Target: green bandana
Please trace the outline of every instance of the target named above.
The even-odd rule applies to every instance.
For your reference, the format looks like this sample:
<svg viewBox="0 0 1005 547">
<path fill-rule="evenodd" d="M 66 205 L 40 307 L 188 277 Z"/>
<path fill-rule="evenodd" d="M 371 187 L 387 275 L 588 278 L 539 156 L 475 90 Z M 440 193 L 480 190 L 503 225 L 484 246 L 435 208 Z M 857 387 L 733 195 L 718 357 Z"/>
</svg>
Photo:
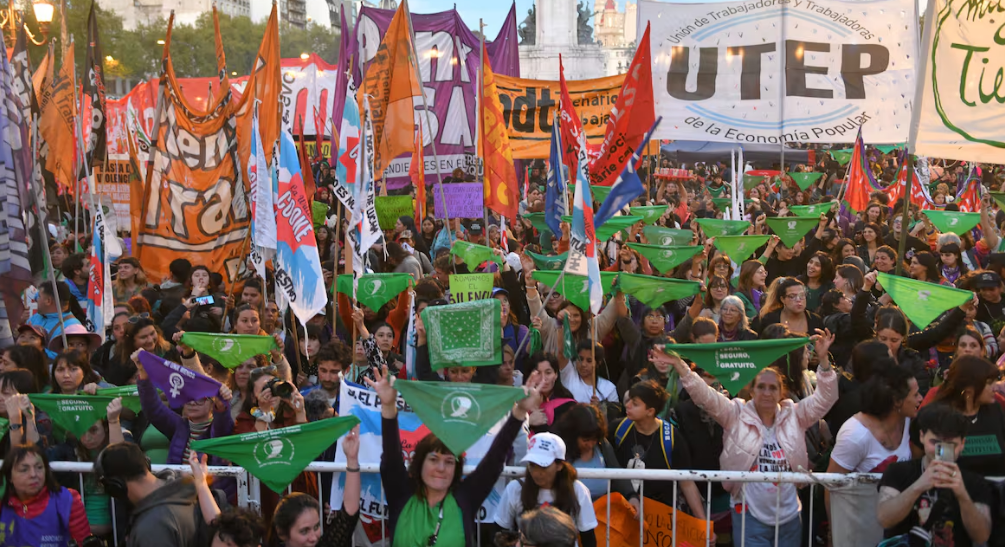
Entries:
<svg viewBox="0 0 1005 547">
<path fill-rule="evenodd" d="M 989 193 L 998 205 L 1000 209 L 1005 210 L 1005 193 L 999 192 L 989 192 Z"/>
<path fill-rule="evenodd" d="M 766 340 L 758 340 L 739 342 L 724 342 L 708 344 L 678 344 L 665 346 L 667 353 L 676 353 L 690 360 L 707 372 L 715 376 L 731 394 L 735 395 L 755 377 L 759 371 L 768 366 L 778 358 L 807 344 L 809 337 Z"/>
<path fill-rule="evenodd" d="M 796 215 L 798 217 L 816 217 L 819 221 L 819 216 L 828 212 L 835 206 L 837 205 L 837 202 L 826 202 L 812 205 L 793 205 L 788 207 L 789 211 Z"/>
<path fill-rule="evenodd" d="M 626 294 L 631 295 L 651 308 L 657 307 L 669 301 L 682 299 L 697 294 L 700 290 L 700 282 L 625 273 L 619 273 L 617 285 L 620 290 Z"/>
<path fill-rule="evenodd" d="M 829 151 L 829 152 L 833 159 L 841 165 L 846 165 L 851 159 L 853 153 L 852 149 L 846 149 L 842 150 L 833 150 Z"/>
<path fill-rule="evenodd" d="M 744 173 L 743 178 L 744 188 L 749 190 L 755 187 L 764 181 L 765 177 L 761 176 L 756 176 L 745 174 Z"/>
<path fill-rule="evenodd" d="M 659 271 L 666 273 L 702 251 L 703 246 L 674 246 L 652 245 L 633 243 L 628 243 L 628 247 L 639 252 L 644 257 Z"/>
<path fill-rule="evenodd" d="M 406 503 L 398 519 L 398 523 L 394 532 L 392 547 L 428 547 L 430 538 L 434 533 L 439 522 L 440 528 L 436 542 L 436 546 L 464 546 L 466 541 L 464 536 L 463 515 L 452 493 L 448 493 L 442 502 L 443 518 L 440 523 L 439 504 L 431 506 L 417 495 L 413 495 Z"/>
<path fill-rule="evenodd" d="M 375 273 L 373 274 L 365 274 L 360 277 L 357 285 L 356 300 L 373 311 L 377 311 L 392 299 L 408 288 L 409 281 L 413 279 L 411 275 L 406 273 Z M 353 284 L 353 274 L 342 274 L 337 277 L 337 291 L 352 298 Z"/>
<path fill-rule="evenodd" d="M 378 218 L 379 227 L 383 230 L 393 230 L 400 216 L 412 216 L 414 213 L 414 209 L 412 197 L 407 195 L 403 196 L 378 196 L 375 197 L 374 208 Z"/>
<path fill-rule="evenodd" d="M 815 172 L 811 172 L 807 173 L 785 173 L 798 185 L 801 190 L 805 191 L 824 175 L 823 173 Z"/>
<path fill-rule="evenodd" d="M 688 246 L 692 245 L 694 235 L 691 230 L 676 229 L 651 226 L 647 226 L 643 228 L 643 234 L 650 245 L 677 246 Z"/>
<path fill-rule="evenodd" d="M 461 240 L 455 240 L 451 249 L 451 254 L 460 257 L 472 272 L 483 263 L 489 261 L 502 265 L 503 259 L 496 254 L 493 249 L 486 246 L 471 243 Z"/>
<path fill-rule="evenodd" d="M 743 234 L 751 225 L 750 222 L 741 220 L 732 220 L 710 219 L 705 218 L 701 219 L 696 219 L 696 221 L 702 229 L 706 236 L 712 238 L 720 236 L 735 236 Z"/>
<path fill-rule="evenodd" d="M 497 299 L 492 298 L 481 300 L 425 308 L 421 316 L 427 332 L 428 349 L 431 365 L 434 370 L 455 366 L 482 366 L 497 365 L 502 362 L 501 347 L 501 302 Z"/>
<path fill-rule="evenodd" d="M 556 286 L 560 272 L 554 271 L 534 271 L 533 279 L 553 288 L 567 300 L 571 302 L 582 310 L 590 310 L 590 303 L 589 282 L 586 276 L 567 274 L 563 275 L 561 284 Z M 608 294 L 613 286 L 618 272 L 600 272 L 602 290 L 603 294 Z"/>
<path fill-rule="evenodd" d="M 530 222 L 537 231 L 542 233 L 546 232 L 550 233 L 550 229 L 547 225 L 545 218 L 545 213 L 541 212 L 537 213 L 527 213 L 521 216 Z"/>
<path fill-rule="evenodd" d="M 327 218 L 328 206 L 324 202 L 318 201 L 312 201 L 312 216 L 313 224 L 315 229 L 324 224 Z"/>
<path fill-rule="evenodd" d="M 728 188 L 728 186 L 724 184 L 717 187 L 715 186 L 706 186 L 710 193 L 712 195 L 716 198 L 723 196 Z"/>
<path fill-rule="evenodd" d="M 137 386 L 134 384 L 120 387 L 106 388 L 100 388 L 96 390 L 96 395 L 101 396 L 105 396 L 114 398 L 121 397 L 123 407 L 131 410 L 134 412 L 139 413 L 142 407 L 139 399 Z"/>
<path fill-rule="evenodd" d="M 934 226 L 942 233 L 946 233 L 965 234 L 979 224 L 981 214 L 977 212 L 972 213 L 953 211 L 926 210 L 922 213 L 927 216 Z"/>
<path fill-rule="evenodd" d="M 461 454 L 480 439 L 512 409 L 514 403 L 524 398 L 525 394 L 522 388 L 482 384 L 396 380 L 394 386 L 419 418 L 456 456 Z"/>
<path fill-rule="evenodd" d="M 41 410 L 47 413 L 53 422 L 80 438 L 99 420 L 104 419 L 107 415 L 107 406 L 115 397 L 79 395 L 36 394 L 29 394 L 29 400 Z"/>
<path fill-rule="evenodd" d="M 613 235 L 622 230 L 627 229 L 643 219 L 639 216 L 634 215 L 622 216 L 613 216 L 605 222 L 601 227 L 596 230 L 597 243 L 603 243 L 610 239 Z M 563 216 L 561 221 L 572 224 L 572 216 Z"/>
<path fill-rule="evenodd" d="M 775 217 L 765 219 L 767 225 L 780 239 L 787 247 L 791 248 L 797 244 L 806 234 L 819 224 L 819 217 Z"/>
<path fill-rule="evenodd" d="M 752 236 L 719 236 L 714 238 L 714 245 L 724 253 L 734 262 L 740 264 L 752 255 L 755 251 L 766 243 L 770 237 L 766 235 L 756 235 Z"/>
<path fill-rule="evenodd" d="M 877 280 L 882 287 L 915 325 L 918 329 L 923 329 L 944 312 L 952 308 L 962 305 L 973 298 L 974 293 L 965 290 L 888 274 L 879 272 Z"/>
<path fill-rule="evenodd" d="M 538 351 L 543 349 L 543 345 L 542 336 L 539 330 L 535 328 L 529 328 L 528 355 L 533 355 Z"/>
<path fill-rule="evenodd" d="M 288 485 L 316 458 L 338 439 L 361 422 L 356 416 L 345 416 L 253 433 L 192 441 L 191 450 L 216 456 L 232 462 L 244 468 L 274 492 L 284 492 Z"/>
<path fill-rule="evenodd" d="M 662 206 L 644 206 L 630 207 L 630 213 L 634 216 L 640 216 L 646 225 L 651 225 L 658 221 L 667 210 L 669 207 L 667 204 Z"/>
<path fill-rule="evenodd" d="M 713 203 L 716 208 L 721 211 L 726 211 L 730 209 L 732 204 L 732 198 L 712 198 Z M 753 199 L 744 199 L 744 204 L 747 205 L 753 203 Z"/>
<path fill-rule="evenodd" d="M 612 190 L 613 186 L 604 186 L 590 185 L 590 189 L 593 200 L 597 203 L 603 203 Z M 574 195 L 576 185 L 568 186 L 570 194 Z M 570 206 L 572 200 L 570 198 Z"/>
<path fill-rule="evenodd" d="M 273 336 L 208 333 L 186 332 L 182 335 L 181 342 L 195 350 L 216 359 L 224 367 L 232 369 L 257 355 L 266 354 L 277 346 Z"/>
<path fill-rule="evenodd" d="M 551 255 L 549 256 L 543 255 L 529 251 L 524 251 L 533 261 L 537 269 L 542 270 L 562 270 L 568 257 L 568 251 L 559 255 Z"/>
</svg>

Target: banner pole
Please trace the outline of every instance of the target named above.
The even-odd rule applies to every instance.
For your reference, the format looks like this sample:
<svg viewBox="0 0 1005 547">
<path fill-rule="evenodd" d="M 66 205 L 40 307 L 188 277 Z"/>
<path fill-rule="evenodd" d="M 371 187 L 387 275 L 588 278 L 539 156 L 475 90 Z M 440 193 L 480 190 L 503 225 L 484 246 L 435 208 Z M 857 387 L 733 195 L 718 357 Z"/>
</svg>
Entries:
<svg viewBox="0 0 1005 547">
<path fill-rule="evenodd" d="M 904 262 L 903 258 L 906 250 L 906 243 L 909 230 L 909 226 L 908 221 L 909 217 L 910 197 L 913 190 L 913 156 L 908 148 L 905 164 L 906 183 L 902 200 L 903 205 L 901 213 L 901 229 L 900 238 L 898 244 L 898 258 L 896 262 L 895 274 L 899 276 L 902 275 Z"/>
<path fill-rule="evenodd" d="M 479 22 L 480 36 L 479 65 L 477 74 L 478 92 L 475 97 L 476 101 L 476 130 L 475 134 L 476 144 L 476 155 L 478 150 L 482 150 L 482 154 L 484 154 L 483 140 L 481 133 L 483 129 L 482 119 L 484 106 L 482 96 L 484 89 L 484 61 L 485 43 L 484 34 L 485 26 L 483 21 L 480 17 Z M 489 209 L 487 205 L 488 200 L 486 178 L 487 173 L 484 167 L 486 163 L 483 155 L 478 155 L 478 160 L 483 166 L 482 170 L 483 186 L 483 225 L 482 230 L 486 245 L 491 247 L 488 235 L 488 231 Z"/>
<path fill-rule="evenodd" d="M 67 342 L 61 302 L 60 302 L 55 270 L 52 266 L 46 224 L 46 214 L 39 201 L 34 184 L 34 175 L 28 184 L 31 184 L 30 191 L 32 204 L 38 212 L 38 226 L 40 238 L 37 243 L 43 245 L 44 255 L 44 269 L 48 269 L 50 273 L 49 278 L 57 308 L 59 309 L 60 333 L 64 348 L 68 347 Z M 39 118 L 33 118 L 30 128 L 32 133 L 33 157 L 37 164 L 38 159 L 39 133 Z M 41 190 L 44 196 L 44 178 Z"/>
<path fill-rule="evenodd" d="M 332 296 L 332 314 L 331 325 L 334 333 L 337 321 L 337 310 L 338 302 L 337 295 L 338 263 L 338 250 L 336 246 L 335 254 L 333 256 L 333 277 L 331 294 Z M 337 221 L 333 240 L 337 246 L 340 241 L 340 230 L 345 212 L 345 206 L 339 201 L 337 206 L 336 213 Z M 342 252 L 344 257 L 345 247 Z"/>
</svg>

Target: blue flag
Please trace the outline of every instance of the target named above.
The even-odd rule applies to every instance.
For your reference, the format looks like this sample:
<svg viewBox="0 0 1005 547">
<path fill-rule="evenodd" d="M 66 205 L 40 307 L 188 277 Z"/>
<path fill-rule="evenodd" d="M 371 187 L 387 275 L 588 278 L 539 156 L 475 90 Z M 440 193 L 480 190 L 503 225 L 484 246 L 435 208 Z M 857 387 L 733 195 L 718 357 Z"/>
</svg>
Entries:
<svg viewBox="0 0 1005 547">
<path fill-rule="evenodd" d="M 545 198 L 546 204 L 545 222 L 554 234 L 561 235 L 560 224 L 562 216 L 567 215 L 565 194 L 566 190 L 565 182 L 568 178 L 568 170 L 562 161 L 562 145 L 559 124 L 554 122 L 552 130 L 549 165 L 546 194 Z"/>
<path fill-rule="evenodd" d="M 631 158 L 618 178 L 614 183 L 608 196 L 601 205 L 594 218 L 595 229 L 599 229 L 603 224 L 637 197 L 646 191 L 636 171 L 636 167 L 640 161 L 640 153 L 658 126 L 663 117 L 659 117 L 644 137 L 640 144 L 635 149 Z"/>
</svg>

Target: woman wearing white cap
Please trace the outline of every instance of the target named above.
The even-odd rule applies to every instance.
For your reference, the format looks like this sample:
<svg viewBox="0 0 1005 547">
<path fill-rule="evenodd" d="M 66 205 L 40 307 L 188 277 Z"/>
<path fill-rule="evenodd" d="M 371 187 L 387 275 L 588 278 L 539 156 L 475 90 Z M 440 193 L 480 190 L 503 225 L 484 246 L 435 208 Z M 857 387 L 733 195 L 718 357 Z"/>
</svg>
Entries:
<svg viewBox="0 0 1005 547">
<path fill-rule="evenodd" d="M 517 531 L 517 519 L 523 512 L 546 504 L 555 507 L 572 517 L 580 534 L 581 547 L 595 547 L 596 538 L 592 531 L 598 525 L 589 490 L 577 477 L 576 469 L 565 460 L 566 446 L 561 437 L 552 433 L 538 433 L 529 441 L 527 453 L 520 462 L 528 464 L 527 477 L 522 480 L 512 481 L 508 484 L 497 507 L 494 522 L 506 530 Z"/>
</svg>

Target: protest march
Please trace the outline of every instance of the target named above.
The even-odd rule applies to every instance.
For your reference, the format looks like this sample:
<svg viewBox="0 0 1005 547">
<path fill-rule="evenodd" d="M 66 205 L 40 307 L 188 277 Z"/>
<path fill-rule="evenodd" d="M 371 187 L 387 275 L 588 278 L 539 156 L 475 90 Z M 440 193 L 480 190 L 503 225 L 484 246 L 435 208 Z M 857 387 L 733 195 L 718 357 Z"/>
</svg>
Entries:
<svg viewBox="0 0 1005 547">
<path fill-rule="evenodd" d="M 202 8 L 200 24 L 212 26 L 215 72 L 189 78 L 189 23 L 169 9 L 151 24 L 160 57 L 137 82 L 114 77 L 101 39 L 122 40 L 119 8 L 89 2 L 82 60 L 67 29 L 80 2 L 32 0 L 0 10 L 0 134 L 0 546 L 457 547 L 507 546 L 999 547 L 1005 544 L 1005 138 L 994 111 L 1004 115 L 1001 6 L 980 2 L 884 0 L 677 1 L 589 2 L 535 0 L 522 23 L 513 4 L 488 8 L 466 1 L 434 14 L 412 13 L 408 2 L 330 2 L 338 60 L 308 50 L 295 59 L 280 54 L 293 39 L 287 1 L 271 5 L 251 67 L 228 62 L 229 5 Z M 610 49 L 613 22 L 633 29 L 617 67 L 594 79 L 586 69 Z M 484 8 L 500 14 L 491 31 L 469 19 Z"/>
</svg>

